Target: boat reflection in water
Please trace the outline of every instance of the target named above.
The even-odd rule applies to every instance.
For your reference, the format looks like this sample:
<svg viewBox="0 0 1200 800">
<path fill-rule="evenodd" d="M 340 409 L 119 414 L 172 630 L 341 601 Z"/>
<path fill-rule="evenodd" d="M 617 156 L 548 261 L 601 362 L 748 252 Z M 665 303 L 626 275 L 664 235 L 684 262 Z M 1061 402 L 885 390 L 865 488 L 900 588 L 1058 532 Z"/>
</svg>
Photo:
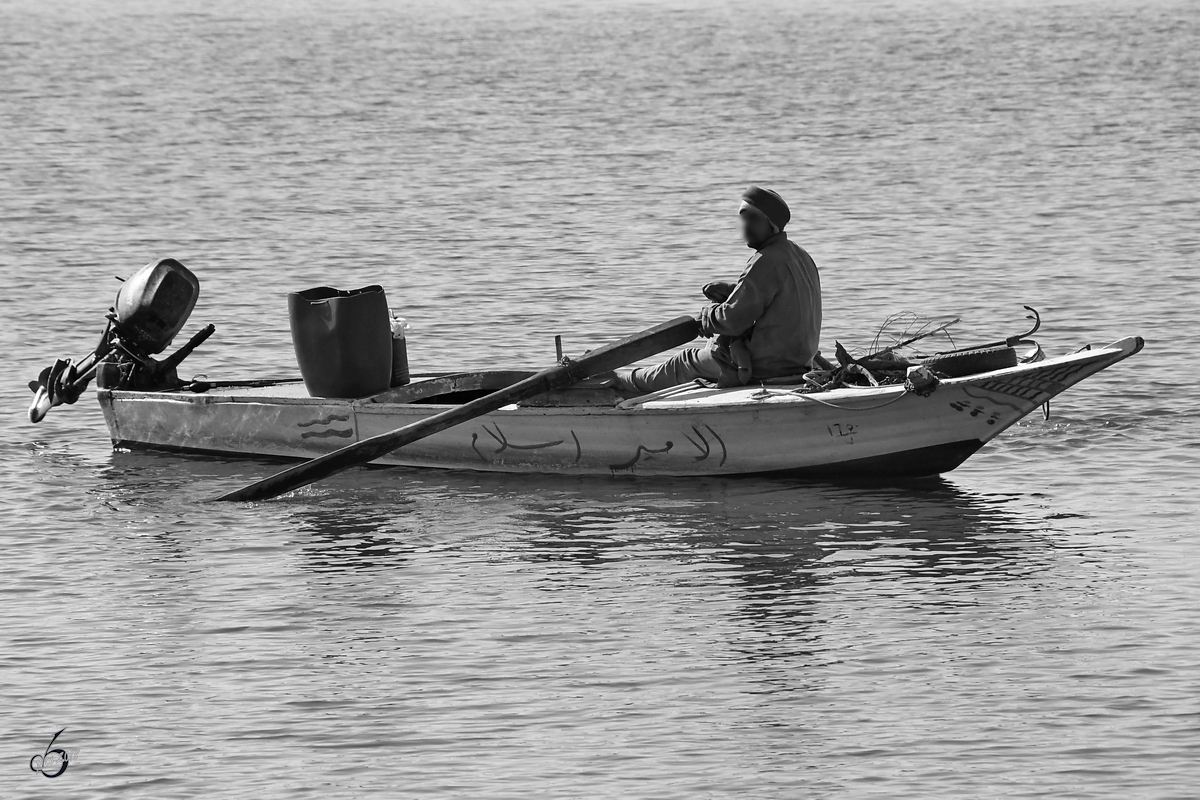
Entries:
<svg viewBox="0 0 1200 800">
<path fill-rule="evenodd" d="M 273 502 L 239 505 L 202 502 L 263 465 L 223 459 L 115 452 L 98 491 L 118 514 L 204 525 L 170 532 L 162 557 L 190 560 L 189 571 L 235 569 L 253 596 L 305 597 L 304 609 L 340 609 L 373 640 L 384 633 L 434 654 L 442 647 L 464 652 L 501 646 L 492 640 L 523 641 L 528 655 L 585 647 L 617 653 L 667 682 L 689 659 L 758 665 L 743 675 L 748 692 L 803 691 L 824 672 L 796 668 L 830 664 L 864 648 L 901 647 L 915 625 L 940 625 L 953 616 L 970 631 L 989 616 L 988 597 L 1024 597 L 1038 575 L 1059 568 L 1069 540 L 1023 496 L 972 493 L 938 478 L 901 484 L 854 485 L 740 478 L 620 479 L 565 478 L 400 469 L 357 470 Z M 467 640 L 433 634 L 448 621 L 461 620 Z M 146 549 L 145 538 L 132 542 L 130 554 Z"/>
<path fill-rule="evenodd" d="M 968 492 L 938 478 L 901 482 L 823 484 L 789 479 L 741 478 L 658 478 L 644 480 L 511 475 L 393 468 L 360 470 L 275 501 L 243 508 L 241 514 L 260 515 L 313 538 L 311 544 L 326 555 L 328 569 L 396 566 L 389 553 L 443 547 L 465 548 L 477 540 L 534 563 L 558 562 L 583 567 L 610 563 L 627 555 L 736 567 L 744 586 L 811 586 L 836 573 L 911 575 L 927 580 L 963 581 L 981 573 L 999 579 L 1037 568 L 1029 553 L 1052 546 L 1043 535 L 1048 522 L 1013 507 L 1019 496 Z M 115 451 L 98 490 L 108 507 L 155 504 L 151 495 L 192 507 L 263 466 L 255 461 Z M 236 510 L 205 505 L 205 515 L 240 516 Z M 347 544 L 356 537 L 364 539 L 363 546 Z"/>
<path fill-rule="evenodd" d="M 591 584 L 596 576 L 612 576 L 614 566 L 681 586 L 717 586 L 748 620 L 777 627 L 829 591 L 855 591 L 866 583 L 885 581 L 894 593 L 910 587 L 929 592 L 927 602 L 947 602 L 946 590 L 972 583 L 1023 579 L 1044 567 L 1055 548 L 1046 520 L 1030 513 L 1019 496 L 971 493 L 941 479 L 885 484 L 824 484 L 781 479 L 703 478 L 611 479 L 528 476 L 393 468 L 360 470 L 272 502 L 241 507 L 200 505 L 213 524 L 238 525 L 251 537 L 255 527 L 288 531 L 306 570 L 321 572 L 403 569 L 413 557 L 493 562 L 499 559 L 535 567 L 546 590 Z M 114 452 L 100 491 L 109 507 L 156 504 L 150 496 L 183 495 L 172 516 L 195 519 L 197 504 L 263 466 L 252 462 L 140 452 Z"/>
</svg>

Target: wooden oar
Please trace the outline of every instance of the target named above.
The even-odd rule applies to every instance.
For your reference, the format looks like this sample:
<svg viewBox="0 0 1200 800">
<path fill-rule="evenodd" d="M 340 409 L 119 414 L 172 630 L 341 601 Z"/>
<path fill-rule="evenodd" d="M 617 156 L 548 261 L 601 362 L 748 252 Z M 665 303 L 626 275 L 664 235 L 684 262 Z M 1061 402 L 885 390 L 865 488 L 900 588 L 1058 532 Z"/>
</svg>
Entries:
<svg viewBox="0 0 1200 800">
<path fill-rule="evenodd" d="M 685 315 L 615 343 L 590 352 L 576 361 L 565 360 L 560 364 L 498 391 L 390 432 L 374 436 L 299 465 L 218 498 L 222 501 L 252 501 L 272 498 L 351 468 L 365 464 L 413 442 L 542 393 L 566 387 L 592 376 L 621 367 L 691 341 L 699 335 L 699 323 L 693 318 Z"/>
</svg>

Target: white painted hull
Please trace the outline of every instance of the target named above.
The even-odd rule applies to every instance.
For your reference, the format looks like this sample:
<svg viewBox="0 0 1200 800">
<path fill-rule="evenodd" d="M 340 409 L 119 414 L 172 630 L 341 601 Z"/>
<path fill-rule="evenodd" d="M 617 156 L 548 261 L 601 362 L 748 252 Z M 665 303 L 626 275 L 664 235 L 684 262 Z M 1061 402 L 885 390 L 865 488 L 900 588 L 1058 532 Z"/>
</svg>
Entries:
<svg viewBox="0 0 1200 800">
<path fill-rule="evenodd" d="M 767 473 L 928 475 L 952 470 L 990 439 L 1068 387 L 1142 349 L 1141 338 L 1131 337 L 1100 348 L 970 377 L 945 380 L 928 398 L 896 386 L 846 389 L 817 394 L 801 394 L 782 386 L 706 389 L 691 384 L 616 405 L 512 406 L 407 446 L 378 461 L 383 464 L 496 471 L 611 475 L 624 474 L 681 476 Z M 100 390 L 98 394 L 114 445 L 179 451 L 307 459 L 446 410 L 446 405 L 310 398 L 293 386 L 214 391 L 204 394 Z"/>
</svg>

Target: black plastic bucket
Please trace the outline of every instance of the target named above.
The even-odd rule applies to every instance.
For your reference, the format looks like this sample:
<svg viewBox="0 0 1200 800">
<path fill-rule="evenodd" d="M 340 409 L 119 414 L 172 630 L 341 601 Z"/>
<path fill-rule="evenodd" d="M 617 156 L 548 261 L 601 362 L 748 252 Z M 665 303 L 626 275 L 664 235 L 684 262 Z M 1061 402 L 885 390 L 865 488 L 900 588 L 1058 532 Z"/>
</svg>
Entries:
<svg viewBox="0 0 1200 800">
<path fill-rule="evenodd" d="M 345 292 L 326 286 L 288 294 L 289 316 L 293 343 L 301 374 L 309 394 L 316 397 L 357 398 L 379 393 L 388 389 L 392 378 L 392 342 L 386 297 L 381 286 L 375 285 Z"/>
</svg>

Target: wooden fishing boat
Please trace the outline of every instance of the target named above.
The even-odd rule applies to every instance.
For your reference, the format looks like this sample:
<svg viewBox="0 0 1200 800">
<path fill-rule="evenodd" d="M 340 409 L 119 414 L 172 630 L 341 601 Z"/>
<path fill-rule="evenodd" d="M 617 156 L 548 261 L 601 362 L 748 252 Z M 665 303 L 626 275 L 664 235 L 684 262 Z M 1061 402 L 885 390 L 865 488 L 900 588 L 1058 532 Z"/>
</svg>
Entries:
<svg viewBox="0 0 1200 800">
<path fill-rule="evenodd" d="M 696 339 L 700 324 L 683 316 L 537 373 L 500 370 L 428 376 L 398 388 L 382 389 L 408 375 L 403 349 L 390 344 L 386 304 L 379 285 L 347 292 L 324 286 L 289 298 L 293 338 L 303 380 L 212 383 L 180 380 L 176 367 L 214 331 L 207 325 L 171 356 L 156 360 L 182 329 L 199 296 L 199 279 L 177 260 L 164 259 L 141 268 L 121 285 L 97 347 L 78 361 L 58 359 L 29 384 L 34 394 L 28 417 L 36 424 L 52 407 L 75 402 L 93 378 L 114 446 L 224 455 L 314 460 L 221 497 L 228 500 L 265 499 L 362 463 L 509 472 L 677 476 L 754 474 L 923 476 L 951 471 L 995 436 L 1076 383 L 1140 351 L 1144 342 L 1135 336 L 1047 360 L 1032 336 L 1041 320 L 1030 306 L 1031 331 L 986 345 L 944 352 L 910 363 L 895 352 L 952 325 L 948 322 L 856 359 L 837 343 L 838 367 L 817 356 L 818 369 L 789 381 L 724 389 L 693 383 L 637 397 L 618 389 L 610 371 Z M 1016 346 L 1034 345 L 1024 360 L 1017 359 Z"/>
<path fill-rule="evenodd" d="M 951 471 L 991 439 L 1074 384 L 1140 351 L 1143 339 L 1134 337 L 1048 359 L 940 381 L 927 396 L 899 384 L 813 392 L 800 385 L 755 385 L 725 390 L 690 384 L 639 397 L 623 396 L 609 381 L 593 380 L 504 408 L 393 451 L 374 463 L 417 467 L 541 473 L 684 476 L 776 473 L 823 477 L 853 475 L 922 476 Z M 212 386 L 202 393 L 186 390 L 154 391 L 102 388 L 97 393 L 115 447 L 306 460 L 412 423 L 515 383 L 532 373 L 500 370 L 423 377 L 408 385 L 359 400 L 311 398 L 299 381 L 253 386 Z"/>
</svg>

